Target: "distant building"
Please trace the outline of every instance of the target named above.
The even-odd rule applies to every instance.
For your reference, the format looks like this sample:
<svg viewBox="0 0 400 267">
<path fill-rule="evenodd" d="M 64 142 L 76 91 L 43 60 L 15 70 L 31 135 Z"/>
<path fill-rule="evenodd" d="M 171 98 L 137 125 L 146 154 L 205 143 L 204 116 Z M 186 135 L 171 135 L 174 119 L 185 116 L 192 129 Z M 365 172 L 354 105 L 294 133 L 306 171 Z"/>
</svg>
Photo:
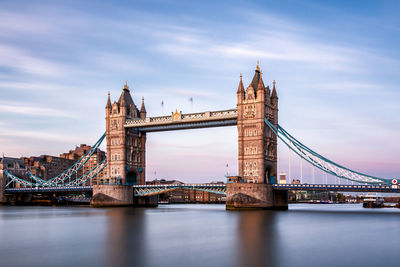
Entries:
<svg viewBox="0 0 400 267">
<path fill-rule="evenodd" d="M 29 177 L 27 175 L 28 168 L 25 164 L 22 159 L 16 158 L 6 157 L 2 157 L 4 158 L 0 158 L 0 186 L 3 187 L 6 185 L 7 180 L 4 173 L 5 170 L 14 175 L 23 179 L 30 181 Z M 20 187 L 20 185 L 16 183 L 12 186 L 15 187 Z"/>
<path fill-rule="evenodd" d="M 159 195 L 159 202 L 178 203 L 222 203 L 226 200 L 225 196 L 218 194 L 204 191 L 189 189 L 178 189 L 163 193 Z M 173 184 L 183 184 L 183 182 L 176 180 L 167 180 L 163 179 L 159 180 L 157 179 L 152 181 L 147 181 L 146 184 L 150 185 Z M 212 182 L 209 184 L 224 184 L 224 182 L 219 181 L 217 182 Z"/>
<path fill-rule="evenodd" d="M 48 180 L 57 176 L 69 168 L 92 148 L 84 144 L 83 144 L 74 149 L 62 154 L 58 157 L 49 155 L 33 156 L 29 157 L 13 158 L 5 157 L 4 159 L 0 157 L 0 170 L 4 170 L 6 169 L 12 174 L 23 179 L 35 183 L 37 183 L 28 176 L 28 171 L 33 175 L 38 177 L 44 180 Z M 91 170 L 105 159 L 105 152 L 98 149 L 79 171 L 68 180 L 66 182 L 71 181 L 83 175 Z M 93 180 L 85 183 L 85 185 L 91 184 L 104 183 L 102 179 L 105 175 L 101 171 Z M 16 183 L 13 187 L 19 187 L 20 185 Z M 0 176 L 4 176 L 4 172 L 1 171 Z"/>
<path fill-rule="evenodd" d="M 100 163 L 106 158 L 106 154 L 105 152 L 100 150 L 101 149 L 97 149 L 86 163 L 79 172 L 79 176 L 83 174 L 87 173 Z M 60 154 L 60 157 L 66 159 L 73 160 L 74 162 L 78 160 L 86 154 L 87 154 L 92 147 L 88 145 L 84 144 L 80 144 L 82 145 L 78 146 L 73 150 L 71 150 L 67 153 Z M 92 184 L 100 184 L 109 183 L 110 181 L 103 179 L 106 177 L 105 173 L 105 169 L 101 172 L 89 182 Z"/>
<path fill-rule="evenodd" d="M 287 183 L 286 178 L 286 173 L 280 173 L 279 180 L 279 184 L 286 184 Z"/>
<path fill-rule="evenodd" d="M 45 180 L 48 180 L 60 174 L 74 164 L 76 160 L 71 160 L 59 157 L 47 155 L 42 155 L 38 157 L 33 156 L 31 157 L 22 157 L 21 159 L 28 168 L 31 173 L 35 176 L 39 177 Z"/>
</svg>

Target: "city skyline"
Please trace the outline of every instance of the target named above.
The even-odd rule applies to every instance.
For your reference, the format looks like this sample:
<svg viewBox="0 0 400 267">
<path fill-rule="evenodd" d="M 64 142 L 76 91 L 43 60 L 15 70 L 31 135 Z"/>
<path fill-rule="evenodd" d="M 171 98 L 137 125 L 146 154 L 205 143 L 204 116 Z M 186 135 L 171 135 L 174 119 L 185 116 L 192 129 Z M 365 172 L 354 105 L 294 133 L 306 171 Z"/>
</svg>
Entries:
<svg viewBox="0 0 400 267">
<path fill-rule="evenodd" d="M 271 86 L 273 80 L 277 80 L 280 114 L 279 123 L 300 140 L 325 156 L 352 169 L 385 178 L 396 178 L 400 170 L 399 143 L 395 141 L 399 135 L 400 93 L 397 88 L 400 78 L 395 74 L 400 64 L 400 55 L 396 49 L 399 39 L 400 24 L 395 20 L 396 13 L 382 3 L 369 2 L 361 7 L 341 4 L 295 1 L 291 8 L 271 1 L 266 4 L 238 2 L 234 5 L 214 4 L 212 11 L 192 3 L 135 3 L 123 9 L 103 3 L 97 5 L 75 2 L 59 4 L 43 1 L 34 4 L 27 2 L 24 7 L 5 4 L 0 12 L 4 19 L 0 24 L 0 88 L 2 95 L 0 102 L 0 151 L 9 156 L 24 156 L 46 154 L 58 155 L 81 143 L 93 144 L 104 131 L 104 108 L 109 90 L 113 100 L 117 100 L 127 79 L 135 102 L 138 107 L 144 95 L 148 116 L 166 115 L 178 108 L 185 113 L 232 108 L 236 106 L 236 92 L 241 72 L 245 86 L 250 83 L 257 60 L 259 59 L 265 84 Z M 147 145 L 147 178 L 152 180 L 154 171 L 159 178 L 174 178 L 186 181 L 204 182 L 218 179 L 228 171 L 233 175 L 237 170 L 237 131 L 235 127 L 148 134 Z M 287 172 L 287 149 L 279 142 L 279 170 Z"/>
</svg>

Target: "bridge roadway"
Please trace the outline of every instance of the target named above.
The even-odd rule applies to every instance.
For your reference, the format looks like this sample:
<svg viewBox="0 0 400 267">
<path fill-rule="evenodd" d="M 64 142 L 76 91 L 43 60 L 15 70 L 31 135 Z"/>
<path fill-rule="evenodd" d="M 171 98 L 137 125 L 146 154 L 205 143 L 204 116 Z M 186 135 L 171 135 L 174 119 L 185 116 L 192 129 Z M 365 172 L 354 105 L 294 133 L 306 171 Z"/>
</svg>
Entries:
<svg viewBox="0 0 400 267">
<path fill-rule="evenodd" d="M 302 191 L 306 190 L 311 191 L 329 191 L 352 192 L 370 192 L 393 193 L 400 193 L 400 185 L 349 185 L 317 184 L 273 184 L 273 188 L 277 190 L 291 190 Z M 146 196 L 159 194 L 161 193 L 178 189 L 191 189 L 215 193 L 225 195 L 226 193 L 226 184 L 166 184 L 162 185 L 133 185 L 135 196 Z M 59 187 L 41 187 L 9 188 L 5 189 L 5 194 L 41 193 L 62 193 L 85 192 L 92 192 L 93 188 L 92 186 L 61 186 Z"/>
<path fill-rule="evenodd" d="M 211 111 L 196 113 L 183 114 L 177 111 L 169 116 L 151 117 L 131 119 L 126 121 L 124 125 L 125 128 L 135 128 L 143 132 L 154 132 L 161 131 L 178 130 L 202 128 L 212 127 L 231 126 L 237 126 L 237 109 L 229 109 L 231 110 Z"/>
</svg>

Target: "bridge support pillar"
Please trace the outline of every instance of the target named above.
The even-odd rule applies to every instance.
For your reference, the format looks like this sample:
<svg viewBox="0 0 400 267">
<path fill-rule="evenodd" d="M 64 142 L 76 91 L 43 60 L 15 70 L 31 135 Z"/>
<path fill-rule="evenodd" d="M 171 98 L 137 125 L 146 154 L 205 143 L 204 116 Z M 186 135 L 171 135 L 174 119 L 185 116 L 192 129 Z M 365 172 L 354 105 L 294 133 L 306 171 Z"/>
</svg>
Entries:
<svg viewBox="0 0 400 267">
<path fill-rule="evenodd" d="M 90 203 L 92 207 L 120 207 L 124 206 L 147 207 L 158 207 L 158 196 L 134 197 L 133 187 L 128 185 L 93 185 L 93 194 L 92 199 Z"/>
<path fill-rule="evenodd" d="M 132 186 L 122 185 L 93 185 L 93 194 L 91 202 L 91 206 L 96 207 L 131 206 L 133 205 L 133 190 Z"/>
<path fill-rule="evenodd" d="M 0 205 L 5 203 L 6 202 L 4 193 L 4 189 L 2 188 L 0 188 Z"/>
<path fill-rule="evenodd" d="M 230 210 L 245 209 L 273 209 L 288 210 L 288 196 L 287 191 L 281 190 L 274 190 L 270 184 L 242 183 L 230 183 L 232 184 L 227 184 L 226 209 Z"/>
<path fill-rule="evenodd" d="M 5 185 L 5 179 L 4 175 L 5 176 L 3 172 L 3 167 L 4 166 L 0 165 L 0 205 L 6 203 L 5 192 L 4 187 L 5 187 L 4 183 Z"/>
</svg>

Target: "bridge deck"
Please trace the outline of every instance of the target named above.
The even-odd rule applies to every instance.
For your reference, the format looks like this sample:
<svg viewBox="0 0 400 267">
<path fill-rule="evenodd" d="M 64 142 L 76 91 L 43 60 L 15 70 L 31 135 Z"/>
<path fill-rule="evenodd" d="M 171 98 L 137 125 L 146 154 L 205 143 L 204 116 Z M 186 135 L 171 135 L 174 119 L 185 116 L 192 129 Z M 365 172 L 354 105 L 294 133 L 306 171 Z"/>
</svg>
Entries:
<svg viewBox="0 0 400 267">
<path fill-rule="evenodd" d="M 391 185 L 338 185 L 326 184 L 328 185 L 322 184 L 273 184 L 273 188 L 277 190 L 281 190 L 310 191 L 329 191 L 352 192 L 383 192 L 400 193 L 400 187 Z"/>
<path fill-rule="evenodd" d="M 400 193 L 400 186 L 394 185 L 347 185 L 303 184 L 273 184 L 273 188 L 277 190 L 291 190 L 302 191 L 306 190 L 311 191 L 329 191 L 352 192 L 370 192 L 393 193 Z M 189 189 L 200 190 L 220 194 L 225 194 L 226 184 L 165 184 L 161 185 L 134 185 L 135 195 L 144 195 L 161 193 L 169 190 L 182 189 Z M 94 188 L 91 186 L 72 186 L 66 187 L 41 187 L 9 188 L 5 189 L 6 194 L 37 193 L 52 193 L 63 192 L 67 193 L 72 192 L 91 192 Z"/>
<path fill-rule="evenodd" d="M 179 130 L 201 128 L 215 127 L 228 126 L 233 126 L 237 125 L 237 109 L 229 109 L 231 110 L 214 111 L 210 111 L 199 113 L 194 113 L 184 114 L 176 112 L 169 116 L 152 117 L 148 117 L 144 119 L 135 119 L 127 120 L 124 126 L 126 128 L 136 128 L 140 131 L 148 132 L 152 132 L 174 130 Z"/>
</svg>

